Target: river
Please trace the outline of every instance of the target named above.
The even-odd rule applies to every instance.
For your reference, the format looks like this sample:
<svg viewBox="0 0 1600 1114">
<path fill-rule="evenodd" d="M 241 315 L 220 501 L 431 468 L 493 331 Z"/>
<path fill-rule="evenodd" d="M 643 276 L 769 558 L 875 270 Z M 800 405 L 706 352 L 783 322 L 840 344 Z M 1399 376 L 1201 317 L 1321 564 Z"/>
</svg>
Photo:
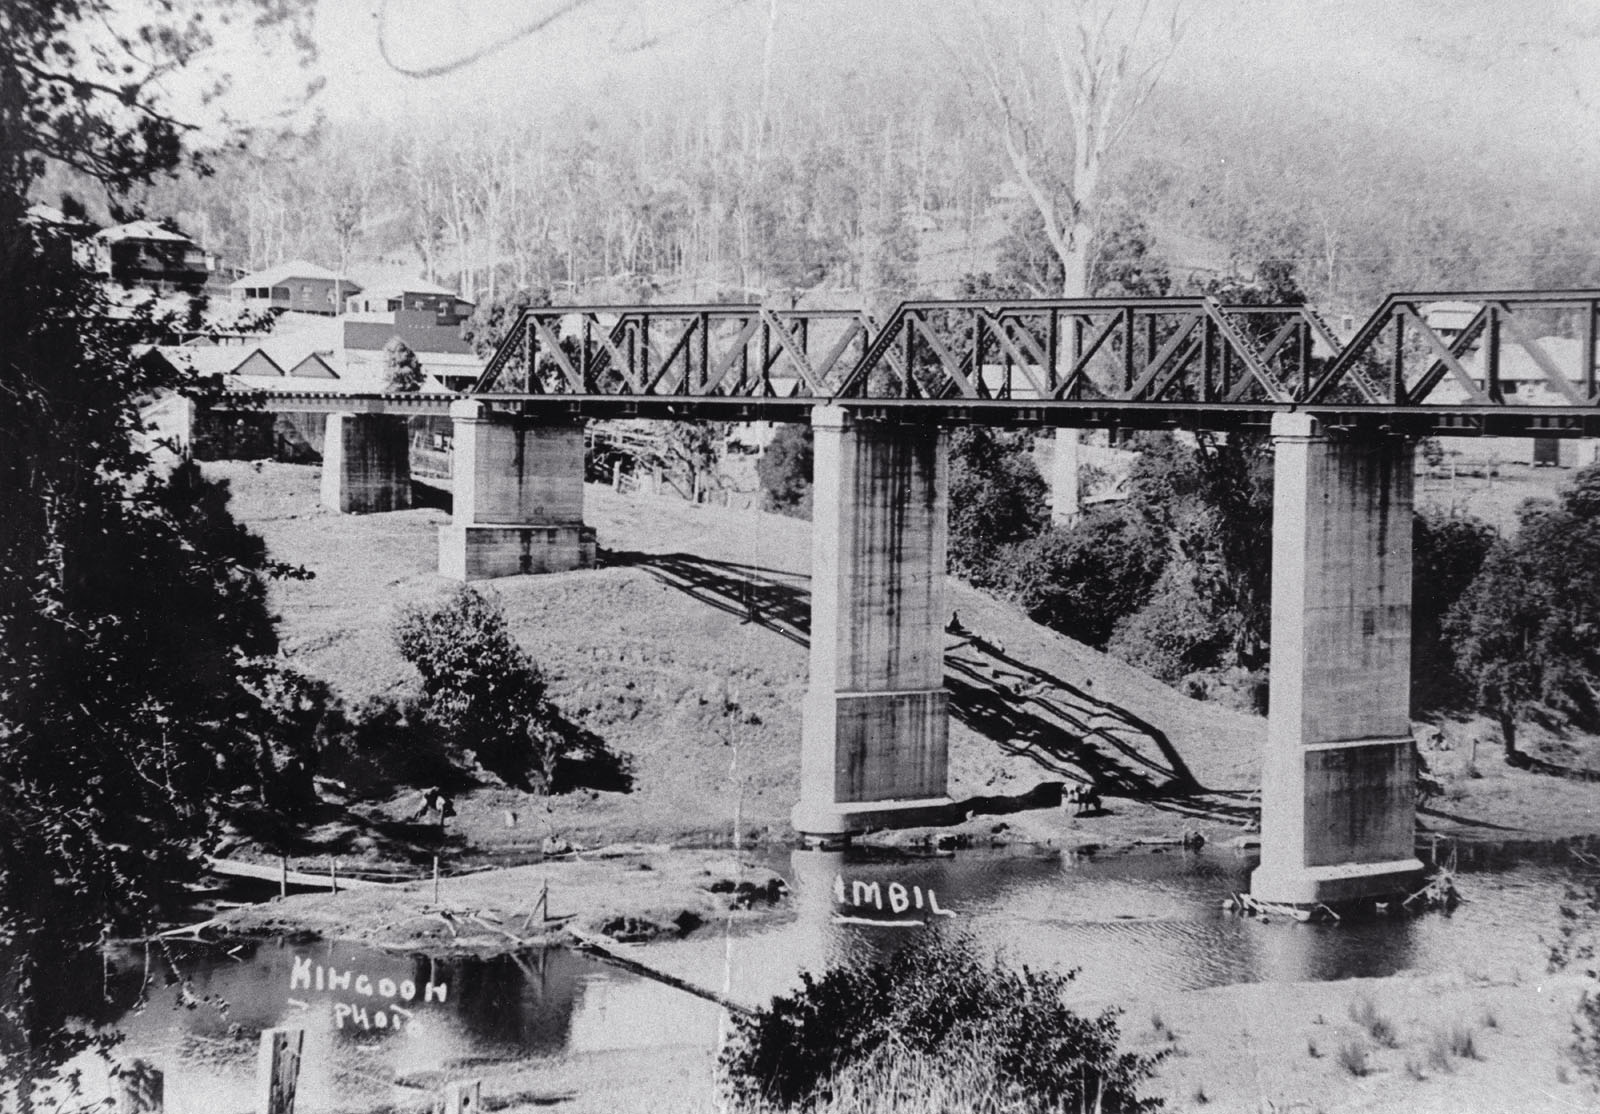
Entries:
<svg viewBox="0 0 1600 1114">
<path fill-rule="evenodd" d="M 1463 903 L 1455 911 L 1332 925 L 1253 920 L 1223 911 L 1222 898 L 1243 888 L 1253 860 L 1228 851 L 1161 849 L 1102 854 L 974 851 L 935 859 L 866 853 L 781 852 L 772 860 L 793 882 L 793 901 L 777 918 L 729 934 L 710 926 L 681 941 L 646 945 L 632 954 L 655 967 L 754 1005 L 797 985 L 799 972 L 883 952 L 928 931 L 965 932 L 1020 964 L 1079 971 L 1074 989 L 1087 1003 L 1243 982 L 1325 980 L 1450 970 L 1491 977 L 1540 972 L 1569 872 L 1563 848 L 1536 853 L 1479 851 L 1459 868 Z M 257 1031 L 275 1024 L 303 1025 L 307 1031 L 301 1110 L 313 1111 L 382 1100 L 413 1101 L 477 1064 L 679 1044 L 709 1047 L 717 1038 L 720 1011 L 710 1003 L 569 951 L 552 950 L 521 957 L 437 961 L 333 943 L 263 942 L 220 946 L 159 946 L 118 951 L 108 977 L 113 990 L 132 1003 L 144 982 L 147 1001 L 121 1019 L 126 1054 L 147 1057 L 166 1071 L 169 1112 L 250 1110 Z"/>
</svg>

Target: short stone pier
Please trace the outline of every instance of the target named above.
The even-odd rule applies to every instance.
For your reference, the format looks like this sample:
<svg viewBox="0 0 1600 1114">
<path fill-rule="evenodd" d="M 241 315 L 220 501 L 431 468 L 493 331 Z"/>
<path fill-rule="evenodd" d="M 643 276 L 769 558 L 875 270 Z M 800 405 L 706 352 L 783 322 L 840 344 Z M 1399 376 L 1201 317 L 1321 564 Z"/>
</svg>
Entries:
<svg viewBox="0 0 1600 1114">
<path fill-rule="evenodd" d="M 1300 905 L 1381 899 L 1414 889 L 1423 869 L 1414 852 L 1414 760 L 1409 718 L 1412 577 L 1413 445 L 1398 436 L 1330 434 L 1308 414 L 1275 414 L 1272 423 L 1275 465 L 1269 733 L 1263 769 L 1261 863 L 1251 878 L 1251 895 L 1262 901 Z"/>
<path fill-rule="evenodd" d="M 943 686 L 947 523 L 948 434 L 936 428 L 860 421 L 843 408 L 822 406 L 813 409 L 814 485 L 810 682 L 803 713 L 801 796 L 791 816 L 800 833 L 821 837 L 928 822 L 950 803 L 947 794 L 948 696 Z"/>
<path fill-rule="evenodd" d="M 595 565 L 595 533 L 583 523 L 584 491 L 584 430 L 582 422 L 551 424 L 491 412 L 486 404 L 465 399 L 450 405 L 453 422 L 453 521 L 440 529 L 440 574 L 465 581 L 523 574 L 561 572 Z"/>
<path fill-rule="evenodd" d="M 407 421 L 402 417 L 371 413 L 338 412 L 327 415 L 322 452 L 321 499 L 324 506 L 342 513 L 364 514 L 408 509 L 412 504 Z"/>
</svg>

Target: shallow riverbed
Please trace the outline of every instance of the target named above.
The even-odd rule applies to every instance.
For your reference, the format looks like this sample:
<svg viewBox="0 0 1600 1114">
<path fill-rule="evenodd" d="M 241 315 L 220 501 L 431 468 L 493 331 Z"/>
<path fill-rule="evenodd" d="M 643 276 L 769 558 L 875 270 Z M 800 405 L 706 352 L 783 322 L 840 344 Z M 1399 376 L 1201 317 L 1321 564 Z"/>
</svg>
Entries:
<svg viewBox="0 0 1600 1114">
<path fill-rule="evenodd" d="M 792 880 L 792 907 L 773 919 L 724 932 L 713 924 L 680 941 L 642 946 L 628 953 L 659 969 L 754 1005 L 797 984 L 799 971 L 883 952 L 928 931 L 967 932 L 1021 964 L 1081 970 L 1076 985 L 1084 1000 L 1099 1002 L 1240 983 L 1334 980 L 1453 970 L 1492 979 L 1539 973 L 1569 872 L 1562 849 L 1506 855 L 1479 848 L 1459 872 L 1464 902 L 1455 912 L 1336 925 L 1253 921 L 1223 911 L 1222 897 L 1243 887 L 1253 860 L 1230 852 L 1165 849 L 1105 854 L 964 852 L 949 858 L 908 859 L 869 853 L 789 852 L 768 862 Z M 118 952 L 112 983 L 131 1002 L 148 973 L 148 1002 L 122 1019 L 127 1053 L 145 1056 L 167 1071 L 170 1112 L 249 1110 L 257 1032 L 272 1024 L 297 1024 L 308 1030 L 301 1108 L 309 1111 L 417 1103 L 449 1079 L 468 1077 L 488 1064 L 611 1050 L 714 1045 L 720 1024 L 717 1006 L 560 948 L 491 960 L 432 960 L 343 944 L 270 942 Z"/>
</svg>

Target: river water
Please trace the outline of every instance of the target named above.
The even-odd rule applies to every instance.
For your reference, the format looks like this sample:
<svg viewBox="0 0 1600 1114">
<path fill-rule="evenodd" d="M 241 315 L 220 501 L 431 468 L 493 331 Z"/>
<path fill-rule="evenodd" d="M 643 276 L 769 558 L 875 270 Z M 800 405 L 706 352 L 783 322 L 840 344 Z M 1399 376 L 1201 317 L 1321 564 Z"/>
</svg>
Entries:
<svg viewBox="0 0 1600 1114">
<path fill-rule="evenodd" d="M 710 926 L 684 940 L 641 947 L 637 959 L 752 1005 L 797 986 L 799 971 L 879 954 L 928 931 L 965 933 L 1021 964 L 1079 971 L 1074 992 L 1093 1002 L 1243 982 L 1324 980 L 1449 970 L 1492 977 L 1541 972 L 1569 871 L 1563 850 L 1494 854 L 1459 864 L 1464 903 L 1453 912 L 1337 925 L 1252 920 L 1223 911 L 1222 898 L 1244 888 L 1253 861 L 1230 852 L 1168 849 L 1106 854 L 963 852 L 954 857 L 910 859 L 864 853 L 782 852 L 771 862 L 792 880 L 793 897 L 779 918 L 726 933 Z M 338 944 L 271 941 L 240 946 L 136 949 L 117 953 L 108 979 L 131 1002 L 142 983 L 150 987 L 145 1004 L 122 1018 L 126 1055 L 144 1055 L 167 1073 L 168 1110 L 176 1114 L 251 1110 L 257 1031 L 274 1024 L 302 1025 L 307 1031 L 300 1108 L 309 1111 L 416 1099 L 476 1064 L 678 1044 L 709 1047 L 717 1037 L 720 1010 L 703 1000 L 565 950 L 491 960 L 435 961 Z"/>
</svg>

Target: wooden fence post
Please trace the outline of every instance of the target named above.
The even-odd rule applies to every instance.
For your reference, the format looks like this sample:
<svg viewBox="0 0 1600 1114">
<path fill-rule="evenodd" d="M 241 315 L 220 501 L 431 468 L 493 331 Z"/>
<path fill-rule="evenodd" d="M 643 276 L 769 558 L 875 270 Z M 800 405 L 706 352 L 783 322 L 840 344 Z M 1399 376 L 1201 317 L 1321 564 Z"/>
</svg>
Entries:
<svg viewBox="0 0 1600 1114">
<path fill-rule="evenodd" d="M 258 1060 L 258 1084 L 260 1097 L 256 1109 L 258 1114 L 293 1114 L 304 1036 L 304 1028 L 270 1028 L 262 1032 Z"/>
<path fill-rule="evenodd" d="M 116 1114 L 164 1114 L 164 1077 L 162 1072 L 144 1059 L 134 1059 L 118 1065 L 113 1074 L 113 1083 L 115 1090 Z"/>
<path fill-rule="evenodd" d="M 479 1114 L 481 1107 L 481 1080 L 451 1083 L 446 1086 L 445 1103 L 445 1114 Z"/>
</svg>

